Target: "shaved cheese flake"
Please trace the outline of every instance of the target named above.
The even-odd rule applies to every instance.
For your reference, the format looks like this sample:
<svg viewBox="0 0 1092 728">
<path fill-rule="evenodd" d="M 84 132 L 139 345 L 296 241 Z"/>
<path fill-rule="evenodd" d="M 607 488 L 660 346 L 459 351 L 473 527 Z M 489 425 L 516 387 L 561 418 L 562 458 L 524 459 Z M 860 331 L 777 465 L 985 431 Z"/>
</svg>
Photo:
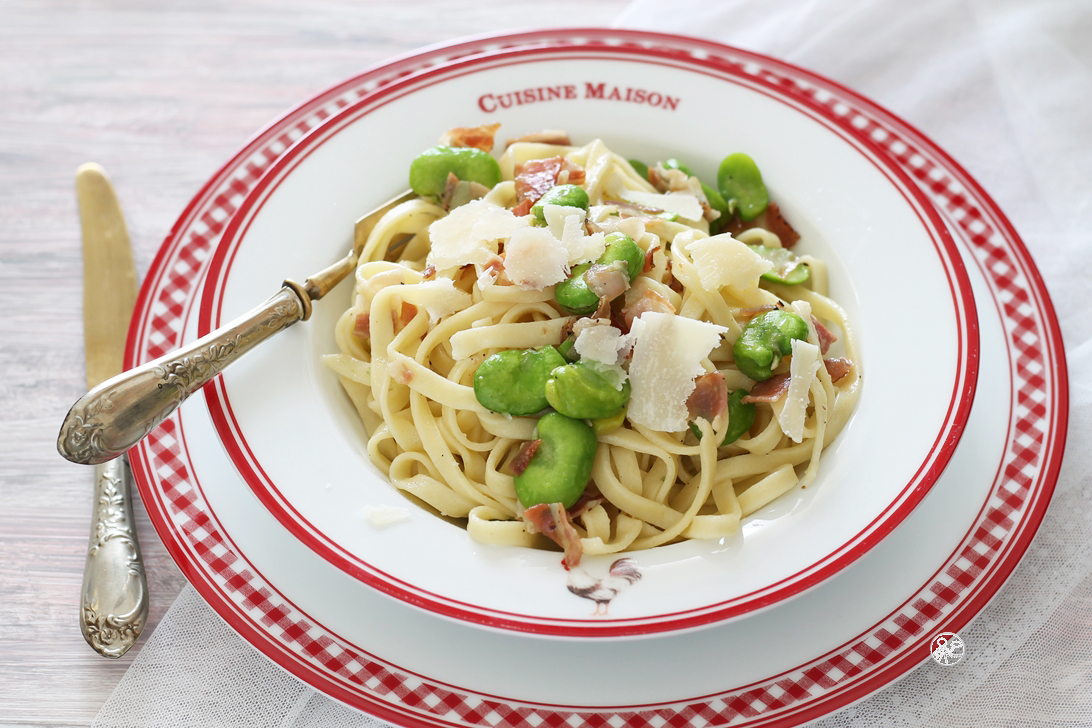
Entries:
<svg viewBox="0 0 1092 728">
<path fill-rule="evenodd" d="M 670 192 L 663 194 L 629 190 L 625 190 L 622 194 L 623 199 L 646 207 L 659 209 L 669 213 L 677 214 L 684 219 L 697 221 L 703 218 L 703 209 L 699 200 L 692 194 L 681 192 Z"/>
<path fill-rule="evenodd" d="M 623 335 L 620 330 L 610 325 L 594 325 L 583 328 L 578 335 L 573 346 L 581 358 L 598 362 L 607 365 L 617 365 L 631 345 L 630 337 Z"/>
<path fill-rule="evenodd" d="M 569 266 L 597 259 L 605 249 L 605 237 L 604 233 L 585 234 L 586 213 L 582 208 L 560 205 L 544 205 L 542 209 L 548 229 L 562 244 L 567 252 Z"/>
<path fill-rule="evenodd" d="M 476 283 L 479 289 L 483 291 L 487 288 L 494 285 L 499 276 L 499 269 L 492 266 L 478 266 L 480 270 Z"/>
<path fill-rule="evenodd" d="M 697 268 L 702 287 L 713 292 L 727 285 L 739 291 L 746 291 L 758 286 L 760 276 L 771 268 L 773 264 L 753 251 L 745 244 L 725 233 L 715 236 L 689 241 L 686 246 L 686 250 Z"/>
<path fill-rule="evenodd" d="M 472 235 L 485 240 L 495 240 L 509 238 L 516 230 L 526 227 L 530 224 L 526 217 L 517 217 L 508 209 L 485 202 L 483 206 L 487 206 L 480 218 L 474 225 Z"/>
<path fill-rule="evenodd" d="M 789 374 L 789 387 L 784 397 L 774 405 L 774 411 L 781 429 L 789 438 L 798 443 L 802 442 L 811 385 L 822 362 L 819 346 L 805 341 L 793 340 Z"/>
<path fill-rule="evenodd" d="M 620 232 L 627 234 L 635 241 L 640 241 L 646 234 L 645 220 L 639 217 L 619 217 L 616 213 L 617 208 L 613 206 L 592 206 L 588 217 L 603 233 Z"/>
<path fill-rule="evenodd" d="M 576 230 L 583 225 L 587 213 L 583 208 L 566 205 L 547 204 L 542 206 L 543 216 L 548 228 L 553 235 L 560 240 L 564 240 L 564 231 L 571 226 L 576 226 Z"/>
<path fill-rule="evenodd" d="M 511 211 L 480 198 L 453 209 L 447 216 L 432 223 L 429 228 L 431 249 L 426 262 L 441 272 L 469 264 L 485 264 L 498 252 L 497 241 L 509 237 L 519 229 L 527 227 L 529 223 L 525 218 L 516 217 Z"/>
<path fill-rule="evenodd" d="M 455 287 L 454 283 L 451 278 L 442 277 L 434 280 L 426 281 L 411 287 L 407 287 L 404 294 L 404 300 L 425 308 L 429 316 L 430 323 L 463 309 L 470 305 L 472 301 L 470 294 Z"/>
<path fill-rule="evenodd" d="M 678 315 L 658 312 L 646 312 L 634 321 L 631 330 L 634 342 L 629 374 L 632 387 L 630 403 L 627 416 L 633 422 L 659 431 L 678 432 L 687 428 L 688 414 L 686 401 L 695 387 L 694 379 L 705 371 L 701 363 L 719 343 L 721 335 L 728 331 L 724 327 Z"/>
<path fill-rule="evenodd" d="M 628 378 L 628 374 L 622 366 L 618 364 L 608 365 L 592 360 L 588 360 L 587 365 L 592 370 L 599 374 L 608 383 L 613 386 L 616 390 L 621 391 Z"/>
<path fill-rule="evenodd" d="M 400 507 L 381 505 L 370 505 L 364 507 L 362 510 L 363 515 L 370 525 L 376 528 L 383 528 L 390 525 L 404 521 L 409 519 L 410 515 L 408 510 Z"/>
<path fill-rule="evenodd" d="M 809 333 L 808 340 L 812 343 L 818 343 L 818 336 L 815 331 L 815 327 L 812 315 L 812 309 L 810 303 L 804 300 L 799 300 L 788 303 L 788 310 L 796 314 L 802 318 L 808 326 Z"/>
<path fill-rule="evenodd" d="M 540 290 L 566 279 L 568 272 L 568 253 L 559 241 L 545 228 L 526 227 L 517 230 L 506 244 L 505 249 L 504 268 L 509 280 L 525 289 Z"/>
</svg>

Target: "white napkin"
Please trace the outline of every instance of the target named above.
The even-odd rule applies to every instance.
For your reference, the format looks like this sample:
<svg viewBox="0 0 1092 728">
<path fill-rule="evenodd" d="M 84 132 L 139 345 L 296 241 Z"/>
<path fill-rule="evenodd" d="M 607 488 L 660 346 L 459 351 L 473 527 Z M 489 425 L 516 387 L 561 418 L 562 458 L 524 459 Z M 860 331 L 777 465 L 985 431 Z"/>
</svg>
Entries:
<svg viewBox="0 0 1092 728">
<path fill-rule="evenodd" d="M 617 19 L 617 26 L 697 35 L 780 58 L 837 80 L 882 104 L 925 133 L 963 164 L 1005 210 L 1029 247 L 1050 288 L 1063 327 L 1071 376 L 1071 419 L 1066 459 L 1052 505 L 1028 554 L 1000 594 L 961 635 L 974 657 L 946 670 L 918 669 L 884 690 L 818 723 L 822 725 L 919 726 L 1092 725 L 1092 396 L 1092 318 L 1086 314 L 1092 264 L 1092 92 L 1092 6 L 1085 0 L 1026 2 L 1019 0 L 761 0 L 637 0 Z M 326 698 L 277 667 L 232 632 L 190 587 L 185 590 L 161 622 L 94 722 L 94 727 L 215 726 L 379 726 L 384 724 Z"/>
</svg>

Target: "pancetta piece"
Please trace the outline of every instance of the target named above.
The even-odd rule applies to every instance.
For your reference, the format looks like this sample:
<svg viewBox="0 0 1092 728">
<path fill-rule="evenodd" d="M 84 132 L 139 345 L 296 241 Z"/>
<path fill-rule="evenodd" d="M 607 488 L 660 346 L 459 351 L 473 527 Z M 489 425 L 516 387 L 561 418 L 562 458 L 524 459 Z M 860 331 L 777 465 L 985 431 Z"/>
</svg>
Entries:
<svg viewBox="0 0 1092 728">
<path fill-rule="evenodd" d="M 585 272 L 584 278 L 589 290 L 601 299 L 605 298 L 610 302 L 624 293 L 629 287 L 629 279 L 628 274 L 624 269 L 613 264 L 594 264 Z"/>
<path fill-rule="evenodd" d="M 518 216 L 528 214 L 531 206 L 536 202 L 551 188 L 559 184 L 582 184 L 587 177 L 584 168 L 560 156 L 550 158 L 529 160 L 516 166 L 514 173 L 514 181 L 517 198 L 517 205 L 512 212 Z"/>
<path fill-rule="evenodd" d="M 778 401 L 787 393 L 790 382 L 790 374 L 786 372 L 774 376 L 764 381 L 755 384 L 747 395 L 740 400 L 744 403 L 754 403 L 761 402 L 770 403 Z"/>
<path fill-rule="evenodd" d="M 757 227 L 763 228 L 777 235 L 783 248 L 792 248 L 801 237 L 782 215 L 776 203 L 770 202 L 764 212 L 753 220 L 745 223 L 736 215 L 724 226 L 723 231 L 735 235 L 745 230 Z"/>
<path fill-rule="evenodd" d="M 817 335 L 821 353 L 826 354 L 831 344 L 837 341 L 837 337 L 816 318 L 813 315 L 812 320 Z"/>
<path fill-rule="evenodd" d="M 520 475 L 525 471 L 538 448 L 542 442 L 540 438 L 523 443 L 517 452 L 510 465 L 514 475 Z"/>
<path fill-rule="evenodd" d="M 501 124 L 495 123 L 471 127 L 459 127 L 448 130 L 441 138 L 440 143 L 444 145 L 455 147 L 472 147 L 487 152 L 491 152 L 495 143 L 495 135 Z"/>
<path fill-rule="evenodd" d="M 518 203 L 529 201 L 528 209 L 546 192 L 555 185 L 562 166 L 562 156 L 543 159 L 533 159 L 517 165 L 514 171 L 514 182 Z"/>
<path fill-rule="evenodd" d="M 541 533 L 557 543 L 564 551 L 562 563 L 566 570 L 578 565 L 582 557 L 582 545 L 579 534 L 574 527 L 564 506 L 559 503 L 538 504 L 524 511 L 523 516 L 526 523 L 526 530 L 530 533 Z"/>
<path fill-rule="evenodd" d="M 703 418 L 711 423 L 726 411 L 728 398 L 726 380 L 724 374 L 718 370 L 700 375 L 695 378 L 695 388 L 688 398 L 686 404 L 690 420 Z"/>
<path fill-rule="evenodd" d="M 841 379 L 848 374 L 852 367 L 852 363 L 849 359 L 843 358 L 826 358 L 824 362 L 825 367 L 829 374 L 833 383 L 837 383 Z"/>
<path fill-rule="evenodd" d="M 640 317 L 644 313 L 649 311 L 665 313 L 676 313 L 673 305 L 663 296 L 657 292 L 648 288 L 634 288 L 627 291 L 625 302 L 622 308 L 622 313 L 626 332 L 632 327 L 633 320 Z"/>
</svg>

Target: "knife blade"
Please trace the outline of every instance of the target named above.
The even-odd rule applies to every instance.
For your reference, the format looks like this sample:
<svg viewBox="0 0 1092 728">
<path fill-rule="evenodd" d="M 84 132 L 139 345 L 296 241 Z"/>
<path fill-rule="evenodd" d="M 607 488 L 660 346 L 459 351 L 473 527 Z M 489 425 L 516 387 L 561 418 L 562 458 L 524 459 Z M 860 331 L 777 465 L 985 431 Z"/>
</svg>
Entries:
<svg viewBox="0 0 1092 728">
<path fill-rule="evenodd" d="M 121 657 L 139 638 L 148 616 L 148 589 L 142 557 L 136 535 L 131 496 L 131 473 L 125 456 L 95 466 L 93 517 L 82 585 L 80 617 L 81 630 L 88 644 L 104 657 Z M 137 277 L 127 228 L 114 189 L 103 168 L 90 162 L 77 168 L 76 187 L 83 242 L 83 302 L 87 387 L 91 388 L 122 372 L 126 338 L 137 294 Z"/>
</svg>

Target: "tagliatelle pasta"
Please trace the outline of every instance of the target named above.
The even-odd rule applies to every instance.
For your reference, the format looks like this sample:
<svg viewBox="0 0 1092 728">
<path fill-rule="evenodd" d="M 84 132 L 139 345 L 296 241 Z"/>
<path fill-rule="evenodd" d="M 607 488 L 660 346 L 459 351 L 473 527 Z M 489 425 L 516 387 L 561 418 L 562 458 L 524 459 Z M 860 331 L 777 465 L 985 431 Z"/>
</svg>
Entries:
<svg viewBox="0 0 1092 728">
<path fill-rule="evenodd" d="M 461 521 L 478 542 L 542 547 L 544 529 L 565 548 L 567 566 L 581 556 L 650 548 L 688 538 L 722 538 L 738 531 L 740 520 L 793 488 L 813 482 L 823 452 L 852 414 L 861 384 L 861 363 L 850 322 L 828 294 L 824 262 L 789 250 L 796 237 L 773 206 L 750 223 L 742 223 L 733 201 L 714 200 L 715 192 L 675 163 L 656 164 L 647 172 L 595 140 L 579 147 L 547 134 L 544 141 L 511 142 L 499 159 L 500 179 L 486 184 L 449 175 L 443 192 L 405 202 L 387 213 L 372 230 L 356 269 L 354 300 L 336 325 L 339 353 L 326 356 L 368 430 L 368 455 L 394 486 L 440 515 Z M 540 419 L 564 400 L 563 391 L 542 411 L 515 415 L 489 409 L 475 389 L 475 375 L 485 361 L 503 351 L 543 351 L 564 352 L 562 363 L 582 363 L 617 390 L 602 393 L 625 403 L 610 417 L 576 417 L 595 433 L 594 455 L 579 499 L 544 511 L 519 501 L 517 479 L 536 462 Z M 769 331 L 798 327 L 774 349 L 768 376 L 737 360 Z M 598 302 L 593 312 L 573 313 L 562 294 L 577 276 Z M 638 245 L 641 264 L 607 262 L 609 244 L 624 237 Z M 550 189 L 582 189 L 588 201 L 551 203 Z M 549 387 L 566 383 L 555 368 Z"/>
</svg>

